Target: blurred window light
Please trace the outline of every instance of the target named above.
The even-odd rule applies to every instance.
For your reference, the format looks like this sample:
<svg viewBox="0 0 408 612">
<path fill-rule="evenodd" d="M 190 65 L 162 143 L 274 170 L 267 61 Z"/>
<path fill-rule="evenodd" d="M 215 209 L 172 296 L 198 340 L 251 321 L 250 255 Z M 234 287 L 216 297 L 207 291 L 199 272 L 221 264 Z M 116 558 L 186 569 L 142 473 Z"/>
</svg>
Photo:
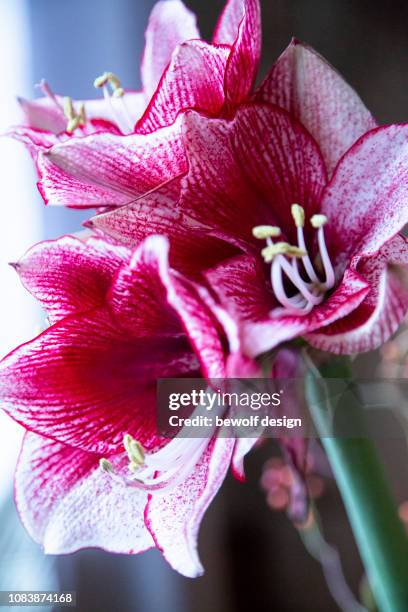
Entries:
<svg viewBox="0 0 408 612">
<path fill-rule="evenodd" d="M 3 356 L 15 346 L 33 336 L 39 321 L 39 311 L 32 297 L 23 289 L 13 269 L 7 265 L 10 261 L 16 261 L 30 245 L 40 240 L 42 234 L 40 209 L 36 200 L 35 183 L 31 160 L 22 145 L 8 138 L 0 138 L 0 178 L 1 192 L 0 221 L 0 285 L 1 289 L 0 312 L 0 356 Z M 0 133 L 2 134 L 12 125 L 21 121 L 21 114 L 16 99 L 16 95 L 31 96 L 32 87 L 30 78 L 28 25 L 25 0 L 0 0 Z M 5 414 L 0 411 L 0 461 L 2 467 L 0 481 L 0 502 L 10 490 L 12 475 L 22 435 L 22 429 Z"/>
</svg>

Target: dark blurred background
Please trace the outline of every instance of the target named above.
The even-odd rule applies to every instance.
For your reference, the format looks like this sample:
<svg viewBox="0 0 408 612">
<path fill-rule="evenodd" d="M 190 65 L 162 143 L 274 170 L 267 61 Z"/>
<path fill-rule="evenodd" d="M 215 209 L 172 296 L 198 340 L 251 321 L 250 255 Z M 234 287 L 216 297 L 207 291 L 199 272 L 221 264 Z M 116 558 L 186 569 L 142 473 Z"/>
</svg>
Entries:
<svg viewBox="0 0 408 612">
<path fill-rule="evenodd" d="M 205 517 L 200 534 L 200 550 L 206 571 L 205 576 L 196 580 L 185 579 L 171 570 L 155 550 L 136 557 L 117 556 L 91 550 L 60 558 L 44 557 L 38 547 L 30 541 L 21 528 L 11 499 L 3 505 L 0 540 L 0 589 L 57 588 L 77 591 L 79 612 L 157 612 L 261 612 L 265 611 L 329 612 L 338 610 L 324 581 L 320 565 L 308 555 L 296 530 L 283 512 L 271 511 L 259 483 L 263 462 L 278 450 L 269 444 L 252 454 L 248 461 L 248 483 L 241 484 L 229 478 Z M 314 47 L 330 61 L 358 91 L 380 123 L 408 121 L 408 3 L 402 1 L 362 0 L 263 0 L 263 54 L 261 77 L 294 36 Z M 94 97 L 93 79 L 107 69 L 119 74 L 126 88 L 140 87 L 139 69 L 148 15 L 154 3 L 148 0 L 19 0 L 14 4 L 24 20 L 25 56 L 20 61 L 26 62 L 26 78 L 33 84 L 45 77 L 56 92 L 78 98 Z M 349 585 L 357 592 L 362 569 L 340 498 L 333 483 L 329 481 L 318 505 L 327 539 L 339 548 Z M 82 213 L 45 207 L 37 196 L 32 175 L 29 194 L 40 215 L 39 236 L 48 238 L 79 229 Z M 386 446 L 384 455 L 399 499 L 407 495 L 407 473 L 405 443 L 401 440 Z M 223 3 L 219 0 L 187 0 L 186 4 L 197 13 L 202 34 L 209 39 Z M 26 90 L 9 92 L 33 97 L 36 92 L 27 85 Z M 14 3 L 0 0 L 0 20 L 2 10 Z M 365 358 L 359 361 L 363 371 L 370 362 Z"/>
</svg>

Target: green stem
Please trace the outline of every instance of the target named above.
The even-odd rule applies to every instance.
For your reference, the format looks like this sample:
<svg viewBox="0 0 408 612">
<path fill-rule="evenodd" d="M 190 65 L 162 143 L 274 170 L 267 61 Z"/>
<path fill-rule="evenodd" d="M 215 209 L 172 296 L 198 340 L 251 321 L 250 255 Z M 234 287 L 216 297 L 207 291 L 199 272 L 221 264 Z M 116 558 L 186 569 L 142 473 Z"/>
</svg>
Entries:
<svg viewBox="0 0 408 612">
<path fill-rule="evenodd" d="M 360 553 L 378 605 L 382 612 L 408 612 L 408 539 L 400 519 L 383 469 L 372 441 L 368 436 L 359 438 L 333 437 L 330 414 L 327 409 L 328 394 L 324 390 L 324 380 L 309 371 L 306 376 L 306 395 L 313 420 L 326 452 L 344 502 Z M 361 433 L 362 409 L 357 400 L 349 407 L 354 414 Z"/>
</svg>

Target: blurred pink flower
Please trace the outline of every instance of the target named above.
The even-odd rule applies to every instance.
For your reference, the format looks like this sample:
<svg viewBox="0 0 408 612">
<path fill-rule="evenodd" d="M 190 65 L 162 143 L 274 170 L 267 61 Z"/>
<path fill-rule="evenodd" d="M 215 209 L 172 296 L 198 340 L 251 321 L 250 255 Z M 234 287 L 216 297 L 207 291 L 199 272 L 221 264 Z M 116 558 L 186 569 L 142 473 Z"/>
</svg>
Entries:
<svg viewBox="0 0 408 612">
<path fill-rule="evenodd" d="M 197 534 L 202 516 L 221 484 L 233 458 L 235 440 L 215 436 L 211 439 L 159 438 L 156 429 L 156 382 L 159 377 L 223 377 L 227 371 L 227 348 L 219 323 L 194 285 L 168 267 L 168 244 L 165 238 L 153 235 L 133 252 L 92 237 L 85 242 L 69 237 L 36 245 L 15 266 L 23 283 L 46 309 L 52 325 L 36 338 L 14 350 L 0 363 L 0 405 L 28 430 L 16 474 L 16 500 L 23 522 L 31 535 L 50 553 L 67 553 L 86 546 L 96 546 L 117 552 L 134 553 L 157 545 L 172 566 L 185 575 L 192 576 L 203 572 L 197 553 Z"/>
<path fill-rule="evenodd" d="M 46 81 L 39 84 L 45 96 L 37 100 L 19 99 L 25 118 L 24 125 L 13 128 L 8 133 L 25 144 L 36 161 L 40 153 L 50 152 L 50 159 L 58 163 L 58 152 L 53 156 L 52 145 L 93 134 L 148 134 L 159 128 L 173 124 L 179 112 L 186 108 L 196 108 L 216 117 L 248 96 L 253 86 L 259 62 L 261 39 L 259 0 L 229 0 L 220 16 L 211 44 L 201 40 L 194 14 L 186 8 L 181 0 L 161 0 L 153 8 L 146 31 L 146 39 L 141 68 L 142 91 L 125 91 L 116 75 L 106 72 L 95 80 L 95 85 L 103 89 L 104 99 L 96 100 L 76 101 L 54 94 Z M 152 146 L 148 162 L 153 165 L 157 150 Z M 40 161 L 37 170 L 41 177 L 46 171 Z M 50 200 L 40 182 L 40 190 L 46 202 Z M 100 149 L 110 147 L 109 142 L 98 141 Z M 82 205 L 73 200 L 68 206 Z"/>
</svg>

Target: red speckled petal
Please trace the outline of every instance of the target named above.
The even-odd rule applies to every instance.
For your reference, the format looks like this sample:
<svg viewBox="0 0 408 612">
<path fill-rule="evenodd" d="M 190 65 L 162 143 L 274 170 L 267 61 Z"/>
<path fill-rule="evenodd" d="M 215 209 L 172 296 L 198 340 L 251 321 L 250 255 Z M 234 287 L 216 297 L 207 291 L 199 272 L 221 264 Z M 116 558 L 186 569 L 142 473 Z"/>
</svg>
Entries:
<svg viewBox="0 0 408 612">
<path fill-rule="evenodd" d="M 357 269 L 361 276 L 366 279 L 370 286 L 370 290 L 362 304 L 354 311 L 344 318 L 307 336 L 307 340 L 314 346 L 325 351 L 341 354 L 350 354 L 364 352 L 376 349 L 389 339 L 397 329 L 408 309 L 408 288 L 406 275 L 408 262 L 408 245 L 406 239 L 401 236 L 396 236 L 381 249 L 378 255 L 371 258 L 363 258 L 355 263 Z"/>
<path fill-rule="evenodd" d="M 144 115 L 137 123 L 135 128 L 138 133 L 149 133 L 161 127 L 172 124 L 183 109 L 194 108 L 216 116 L 224 105 L 224 79 L 226 63 L 229 53 L 229 47 L 214 46 L 198 40 L 181 43 L 173 53 L 169 66 L 165 71 L 149 104 Z"/>
<path fill-rule="evenodd" d="M 230 463 L 235 440 L 223 438 L 216 438 L 210 442 L 209 446 L 192 473 L 183 483 L 164 495 L 157 494 L 152 496 L 149 501 L 146 512 L 146 523 L 152 535 L 157 547 L 161 549 L 165 558 L 175 570 L 188 577 L 194 577 L 202 574 L 203 570 L 197 551 L 197 541 L 199 527 L 204 514 L 223 482 Z"/>
<path fill-rule="evenodd" d="M 137 197 L 186 171 L 186 163 L 180 135 L 179 122 L 149 135 L 139 135 L 119 136 L 111 134 L 99 134 L 81 138 L 73 138 L 61 144 L 56 145 L 40 156 L 38 163 L 40 174 L 39 189 L 46 203 L 76 207 L 120 206 L 134 201 Z"/>
<path fill-rule="evenodd" d="M 170 61 L 174 50 L 181 43 L 188 40 L 201 38 L 196 23 L 196 16 L 179 0 L 162 0 L 156 3 L 151 13 L 145 35 L 146 41 L 142 62 L 141 73 L 144 92 L 147 100 L 151 97 L 155 90 L 163 73 Z"/>
<path fill-rule="evenodd" d="M 51 322 L 55 322 L 65 316 L 92 309 L 103 304 L 115 273 L 120 266 L 129 258 L 130 252 L 126 248 L 113 246 L 100 239 L 92 238 L 86 242 L 70 236 L 65 236 L 56 240 L 41 242 L 33 247 L 14 265 L 24 286 L 30 291 L 47 311 Z"/>
<path fill-rule="evenodd" d="M 408 124 L 381 127 L 362 137 L 347 153 L 339 163 L 323 196 L 321 211 L 328 216 L 327 234 L 330 254 L 341 271 L 347 266 L 354 255 L 370 255 L 375 253 L 391 238 L 401 230 L 408 221 Z"/>
<path fill-rule="evenodd" d="M 112 479 L 98 467 L 100 456 L 67 446 L 28 432 L 25 437 L 16 472 L 15 485 L 15 495 L 17 507 L 24 525 L 33 539 L 42 544 L 46 553 L 53 554 L 69 553 L 85 547 L 100 547 L 110 552 L 125 553 L 138 553 L 154 546 L 154 542 L 144 523 L 144 511 L 148 497 L 144 492 L 123 486 Z"/>
<path fill-rule="evenodd" d="M 377 125 L 357 94 L 328 62 L 311 48 L 294 40 L 276 62 L 255 94 L 255 100 L 275 104 L 287 110 L 305 126 L 316 140 L 320 147 L 330 174 L 341 157 L 358 138 Z"/>
</svg>

